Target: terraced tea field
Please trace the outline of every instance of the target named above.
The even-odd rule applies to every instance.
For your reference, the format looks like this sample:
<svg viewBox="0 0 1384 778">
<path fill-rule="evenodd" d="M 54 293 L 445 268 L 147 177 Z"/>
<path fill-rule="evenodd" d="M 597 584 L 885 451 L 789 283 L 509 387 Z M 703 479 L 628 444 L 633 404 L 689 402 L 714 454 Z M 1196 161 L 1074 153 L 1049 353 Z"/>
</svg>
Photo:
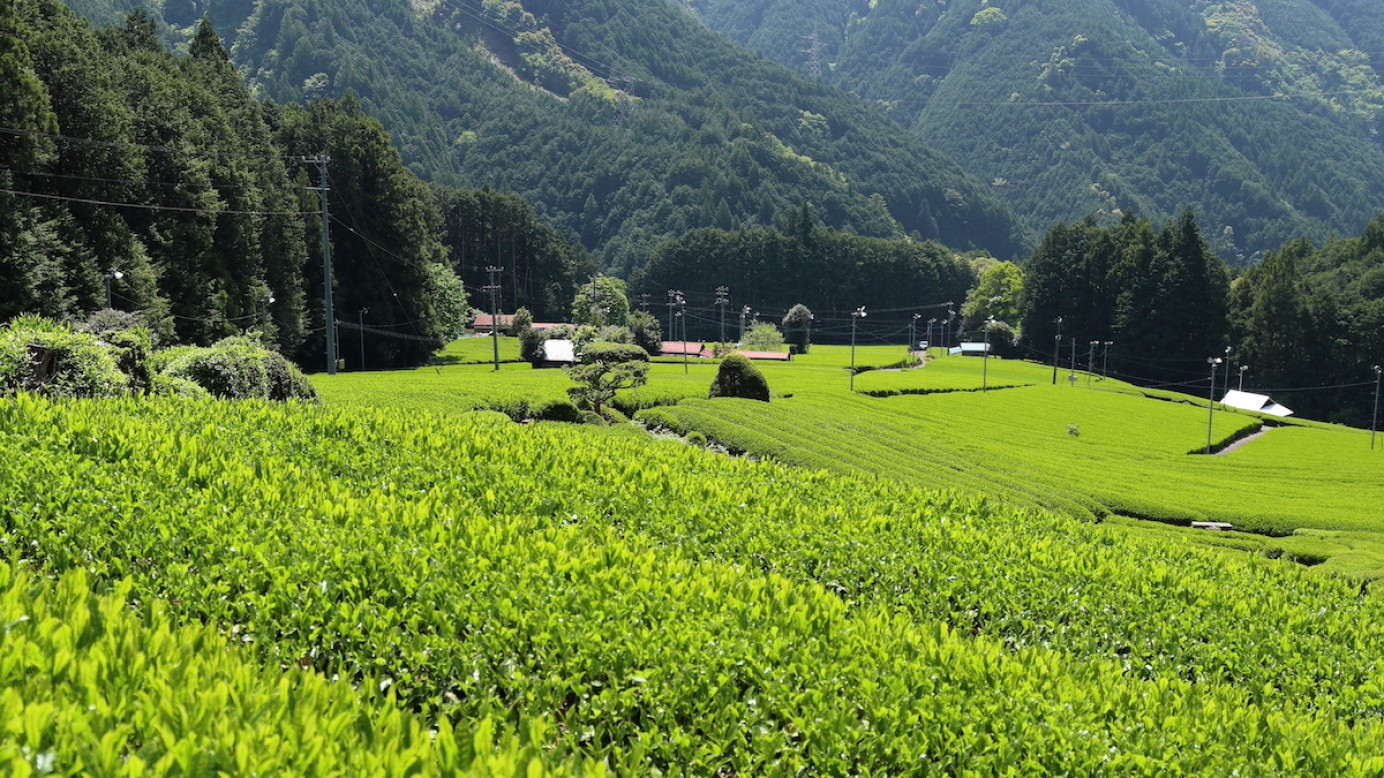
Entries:
<svg viewBox="0 0 1384 778">
<path fill-rule="evenodd" d="M 1286 557 L 1361 579 L 1384 575 L 1384 525 L 1375 507 L 1384 503 L 1384 456 L 1370 456 L 1367 432 L 1304 422 L 1274 430 L 1226 456 L 1203 457 L 1209 415 L 1213 444 L 1219 445 L 1252 431 L 1261 419 L 1251 414 L 1219 409 L 1208 415 L 1204 400 L 1166 392 L 1143 391 L 1116 381 L 1060 370 L 1054 387 L 1050 367 L 1015 361 L 941 357 L 918 369 L 869 370 L 855 376 L 856 393 L 849 392 L 850 348 L 819 346 L 790 363 L 760 364 L 778 398 L 768 405 L 704 399 L 715 365 L 708 362 L 654 364 L 647 387 L 624 394 L 618 401 L 627 412 L 658 406 L 644 420 L 683 432 L 695 430 L 734 449 L 809 467 L 873 474 L 1116 523 L 1161 537 Z M 569 383 L 561 371 L 533 371 L 525 365 L 507 363 L 497 375 L 489 365 L 462 365 L 391 374 L 350 374 L 314 380 L 328 404 L 422 409 L 452 413 L 492 407 L 517 418 L 562 398 Z M 855 355 L 858 367 L 899 363 L 902 349 L 862 346 Z M 1196 521 L 1228 522 L 1243 532 L 1209 534 L 1162 527 L 1143 520 L 1181 525 Z"/>
<path fill-rule="evenodd" d="M 4 602 L 5 707 L 15 725 L 0 734 L 0 762 L 13 773 L 63 772 L 250 774 L 249 748 L 266 770 L 294 773 L 455 774 L 716 774 L 1240 774 L 1369 775 L 1384 769 L 1384 685 L 1378 675 L 1384 606 L 1346 581 L 1249 555 L 1230 556 L 1049 512 L 920 488 L 908 479 L 832 472 L 730 458 L 620 428 L 512 424 L 500 415 L 167 400 L 52 402 L 22 397 L 0 401 L 0 541 L 20 570 Z M 266 726 L 282 727 L 282 741 L 254 740 Z"/>
</svg>

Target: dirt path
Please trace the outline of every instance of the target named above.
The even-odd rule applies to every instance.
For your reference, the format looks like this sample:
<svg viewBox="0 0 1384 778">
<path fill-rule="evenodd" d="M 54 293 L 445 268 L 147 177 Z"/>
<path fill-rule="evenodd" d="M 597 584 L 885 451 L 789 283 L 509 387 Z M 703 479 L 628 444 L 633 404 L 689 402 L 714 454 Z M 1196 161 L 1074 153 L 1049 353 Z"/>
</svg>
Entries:
<svg viewBox="0 0 1384 778">
<path fill-rule="evenodd" d="M 1269 428 L 1261 428 L 1261 430 L 1237 441 L 1234 443 L 1214 453 L 1215 456 L 1224 456 L 1233 452 L 1264 436 L 1268 431 Z"/>
</svg>

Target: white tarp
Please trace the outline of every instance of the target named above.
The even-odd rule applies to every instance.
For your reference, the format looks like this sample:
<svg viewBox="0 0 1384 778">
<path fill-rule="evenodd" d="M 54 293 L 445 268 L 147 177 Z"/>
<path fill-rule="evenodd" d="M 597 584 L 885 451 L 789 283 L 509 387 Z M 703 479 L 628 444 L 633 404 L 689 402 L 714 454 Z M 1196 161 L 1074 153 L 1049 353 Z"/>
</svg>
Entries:
<svg viewBox="0 0 1384 778">
<path fill-rule="evenodd" d="M 562 339 L 551 339 L 543 341 L 543 361 L 551 363 L 576 363 L 573 341 Z"/>
<path fill-rule="evenodd" d="M 1220 402 L 1225 406 L 1262 413 L 1279 417 L 1285 417 L 1294 414 L 1291 410 L 1274 402 L 1268 396 L 1236 390 L 1229 390 Z"/>
</svg>

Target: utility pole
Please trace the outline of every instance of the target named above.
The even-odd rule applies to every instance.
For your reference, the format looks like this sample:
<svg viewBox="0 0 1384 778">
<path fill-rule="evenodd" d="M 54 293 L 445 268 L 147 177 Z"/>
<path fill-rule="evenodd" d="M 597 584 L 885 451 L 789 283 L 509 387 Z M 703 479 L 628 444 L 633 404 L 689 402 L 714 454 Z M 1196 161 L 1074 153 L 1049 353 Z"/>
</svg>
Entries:
<svg viewBox="0 0 1384 778">
<path fill-rule="evenodd" d="M 308 188 L 319 193 L 321 209 L 322 245 L 324 284 L 325 330 L 327 345 L 327 375 L 336 375 L 338 363 L 332 285 L 332 268 L 329 233 L 329 189 L 327 179 L 327 165 L 331 159 L 327 156 L 322 155 L 314 158 L 306 158 L 301 161 L 306 164 L 314 164 L 318 166 L 320 185 Z"/>
<path fill-rule="evenodd" d="M 1384 368 L 1376 364 L 1373 368 L 1376 375 L 1376 387 L 1374 409 L 1372 422 L 1371 443 L 1371 450 L 1375 449 L 1374 448 L 1377 425 L 1380 389 L 1380 380 L 1381 374 L 1384 374 Z"/>
<path fill-rule="evenodd" d="M 368 313 L 370 309 L 366 306 L 358 310 L 359 318 L 358 330 L 360 341 L 360 359 L 359 370 L 365 370 L 365 347 L 364 338 L 365 332 L 363 324 L 363 318 L 364 314 Z"/>
<path fill-rule="evenodd" d="M 1228 384 L 1230 371 L 1229 367 L 1230 363 L 1231 346 L 1226 346 L 1224 350 L 1225 354 L 1224 361 L 1226 368 L 1223 386 L 1223 398 L 1225 393 L 1228 393 Z"/>
<path fill-rule="evenodd" d="M 855 349 L 856 347 L 856 329 L 858 320 L 867 316 L 864 305 L 852 312 L 851 366 L 850 371 L 850 390 L 854 392 L 854 379 L 856 371 Z"/>
<path fill-rule="evenodd" d="M 937 318 L 934 317 L 929 319 L 927 323 L 928 327 L 927 331 L 928 337 L 927 341 L 928 345 L 927 351 L 929 355 L 933 345 L 933 325 L 937 322 Z"/>
<path fill-rule="evenodd" d="M 1102 341 L 1092 340 L 1090 343 L 1088 352 L 1087 375 L 1087 382 L 1088 390 L 1090 387 L 1094 362 L 1094 348 Z"/>
<path fill-rule="evenodd" d="M 715 303 L 720 309 L 720 343 L 725 343 L 725 307 L 729 302 L 729 288 L 725 286 L 718 286 L 716 289 L 716 299 Z"/>
<path fill-rule="evenodd" d="M 675 298 L 678 309 L 677 315 L 682 324 L 682 339 L 684 359 L 684 369 L 685 375 L 689 372 L 687 332 L 686 333 L 687 324 L 685 312 L 685 298 L 682 292 L 679 290 L 675 292 Z"/>
<path fill-rule="evenodd" d="M 1211 454 L 1212 440 L 1212 424 L 1214 409 L 1214 391 L 1216 375 L 1216 366 L 1222 363 L 1221 357 L 1208 357 L 1207 361 L 1210 366 L 1210 389 L 1208 399 L 1208 419 L 1206 452 L 1207 456 Z"/>
<path fill-rule="evenodd" d="M 1063 321 L 1063 317 L 1059 316 L 1053 320 L 1057 327 L 1057 332 L 1055 336 L 1053 366 L 1052 381 L 1052 385 L 1056 385 L 1059 354 L 1060 354 L 1061 329 Z"/>
<path fill-rule="evenodd" d="M 984 324 L 984 350 L 982 355 L 983 361 L 983 374 L 982 393 L 986 392 L 988 388 L 988 372 L 989 350 L 989 336 L 990 328 L 995 320 L 993 316 L 989 316 Z"/>
<path fill-rule="evenodd" d="M 1069 376 L 1069 383 L 1074 387 L 1075 381 L 1075 369 L 1076 340 L 1074 337 L 1070 339 L 1071 345 L 1071 362 Z"/>
<path fill-rule="evenodd" d="M 918 327 L 918 322 L 921 317 L 920 313 L 914 313 L 910 322 L 910 330 L 908 348 L 906 353 L 908 357 L 912 357 L 913 353 L 917 348 L 918 344 L 916 336 Z"/>
<path fill-rule="evenodd" d="M 670 339 L 677 339 L 677 334 L 674 325 L 674 320 L 675 290 L 669 289 L 667 293 L 668 319 L 668 335 Z"/>
<path fill-rule="evenodd" d="M 642 293 L 639 295 L 640 299 L 640 310 L 646 312 L 647 312 L 649 303 L 649 299 L 651 295 L 648 293 Z"/>
<path fill-rule="evenodd" d="M 498 345 L 498 331 L 499 325 L 498 298 L 500 287 L 497 276 L 505 269 L 500 266 L 492 265 L 487 267 L 486 271 L 489 275 L 490 283 L 482 290 L 489 292 L 491 301 L 492 325 L 492 339 L 494 363 L 494 371 L 498 372 L 500 368 Z"/>
<path fill-rule="evenodd" d="M 752 315 L 752 310 L 749 305 L 744 305 L 740 314 L 740 326 L 739 343 L 743 344 L 745 336 L 746 326 L 746 320 L 748 316 Z"/>
<path fill-rule="evenodd" d="M 1109 347 L 1115 343 L 1112 341 L 1103 341 L 1103 348 L 1102 381 L 1106 380 L 1108 376 L 1107 372 Z"/>
</svg>

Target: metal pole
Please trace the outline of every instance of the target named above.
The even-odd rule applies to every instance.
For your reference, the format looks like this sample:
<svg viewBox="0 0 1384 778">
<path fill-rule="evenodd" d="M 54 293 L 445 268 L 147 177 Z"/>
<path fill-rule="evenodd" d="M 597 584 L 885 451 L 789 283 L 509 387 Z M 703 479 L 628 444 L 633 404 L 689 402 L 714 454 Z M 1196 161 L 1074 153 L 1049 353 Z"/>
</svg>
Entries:
<svg viewBox="0 0 1384 778">
<path fill-rule="evenodd" d="M 982 354 L 983 364 L 983 372 L 982 393 L 986 392 L 988 388 L 988 378 L 989 338 L 990 327 L 994 320 L 993 316 L 987 318 L 984 327 L 984 350 Z"/>
<path fill-rule="evenodd" d="M 1208 357 L 1207 360 L 1210 366 L 1210 387 L 1208 397 L 1208 417 L 1206 454 L 1210 456 L 1212 445 L 1212 424 L 1214 409 L 1214 393 L 1216 369 L 1216 365 L 1220 364 L 1222 360 L 1218 357 Z"/>
<path fill-rule="evenodd" d="M 1090 387 L 1093 369 L 1094 355 L 1094 346 L 1100 342 L 1093 340 L 1090 344 L 1088 351 L 1087 380 L 1088 390 Z"/>
<path fill-rule="evenodd" d="M 681 291 L 676 291 L 676 300 L 678 307 L 678 317 L 682 324 L 682 338 L 684 358 L 684 368 L 685 376 L 689 371 L 689 361 L 687 333 L 687 318 L 685 314 L 685 297 Z"/>
<path fill-rule="evenodd" d="M 1243 387 L 1244 375 L 1248 368 L 1250 367 L 1246 365 L 1242 365 L 1239 369 L 1239 376 L 1238 391 L 1243 391 Z"/>
<path fill-rule="evenodd" d="M 1109 347 L 1113 345 L 1113 341 L 1105 341 L 1103 344 L 1104 347 L 1103 352 L 1102 380 L 1106 380 L 1108 377 L 1107 369 L 1108 365 L 1108 357 Z"/>
<path fill-rule="evenodd" d="M 485 289 L 490 292 L 492 317 L 492 338 L 494 365 L 494 371 L 500 371 L 500 366 L 498 343 L 498 331 L 499 325 L 498 316 L 498 296 L 499 286 L 497 276 L 505 268 L 498 266 L 488 266 L 487 271 L 490 275 L 490 283 Z"/>
<path fill-rule="evenodd" d="M 1075 366 L 1076 342 L 1075 338 L 1071 338 L 1071 360 L 1069 378 L 1074 380 L 1069 381 L 1074 387 L 1075 371 Z"/>
<path fill-rule="evenodd" d="M 1376 365 L 1373 369 L 1376 374 L 1376 387 L 1371 439 L 1371 450 L 1375 449 L 1374 448 L 1377 425 L 1380 388 L 1380 377 L 1384 370 L 1381 366 Z"/>
<path fill-rule="evenodd" d="M 1225 353 L 1224 364 L 1226 364 L 1226 371 L 1223 383 L 1223 395 L 1228 392 L 1229 371 L 1231 347 L 1227 346 L 1225 349 Z"/>
<path fill-rule="evenodd" d="M 728 297 L 729 289 L 725 286 L 719 286 L 716 290 L 716 303 L 720 308 L 720 342 L 725 344 L 725 307 L 729 301 Z"/>
<path fill-rule="evenodd" d="M 329 156 L 323 155 L 319 157 L 304 160 L 304 162 L 317 165 L 319 170 L 320 185 L 312 189 L 318 192 L 321 204 L 322 246 L 324 281 L 324 297 L 327 370 L 328 375 L 336 375 L 338 359 L 337 355 L 336 332 L 332 288 L 332 269 L 329 233 L 329 190 L 327 180 L 327 164 L 330 160 Z"/>
<path fill-rule="evenodd" d="M 854 392 L 854 381 L 856 370 L 856 329 L 858 320 L 866 316 L 865 308 L 862 306 L 852 312 L 852 329 L 851 352 L 850 385 L 850 390 Z"/>
<path fill-rule="evenodd" d="M 1057 326 L 1057 333 L 1055 334 L 1053 366 L 1052 381 L 1052 385 L 1056 385 L 1059 355 L 1060 355 L 1061 328 L 1063 321 L 1063 317 L 1059 316 L 1054 319 L 1054 322 Z"/>
<path fill-rule="evenodd" d="M 670 338 L 677 338 L 678 335 L 674 326 L 674 301 L 675 291 L 671 289 L 667 290 L 668 303 L 668 333 Z"/>
<path fill-rule="evenodd" d="M 369 312 L 369 307 L 359 309 L 359 329 L 358 329 L 360 341 L 360 360 L 359 369 L 363 371 L 365 368 L 365 349 L 364 338 L 365 332 L 363 326 L 363 318 L 364 314 Z"/>
</svg>

